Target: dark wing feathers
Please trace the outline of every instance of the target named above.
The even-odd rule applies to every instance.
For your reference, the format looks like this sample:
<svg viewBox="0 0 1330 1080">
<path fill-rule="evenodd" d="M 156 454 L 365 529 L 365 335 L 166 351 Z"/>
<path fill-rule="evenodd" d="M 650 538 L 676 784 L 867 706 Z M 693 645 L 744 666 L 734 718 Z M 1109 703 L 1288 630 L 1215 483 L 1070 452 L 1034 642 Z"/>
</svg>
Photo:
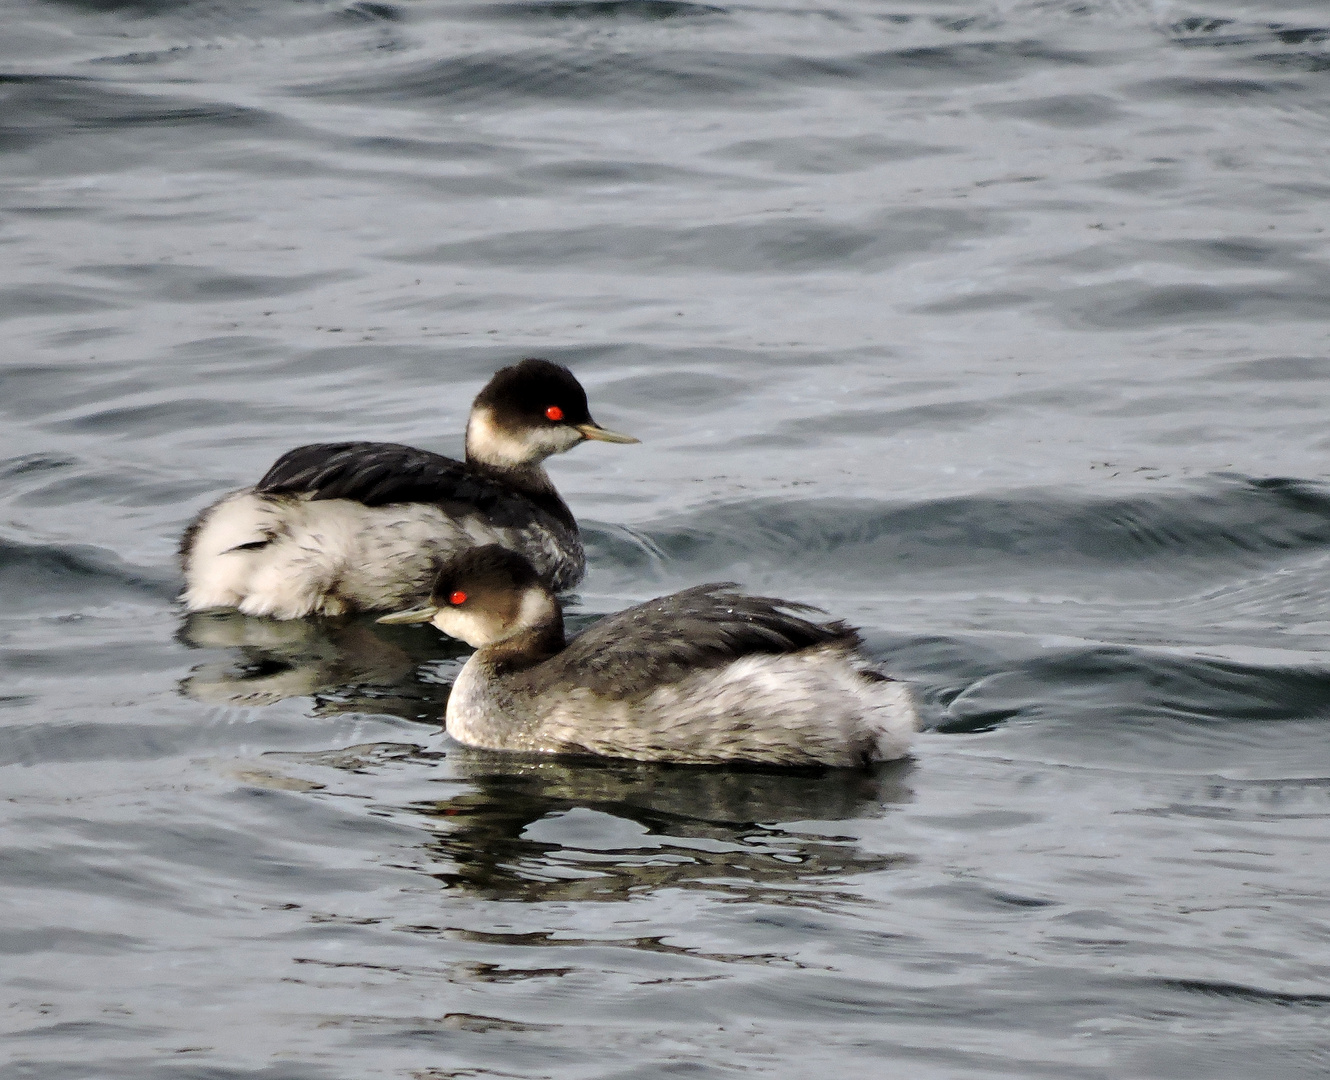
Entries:
<svg viewBox="0 0 1330 1080">
<path fill-rule="evenodd" d="M 472 479 L 461 462 L 399 444 L 366 442 L 345 442 L 307 445 L 293 449 L 277 460 L 256 486 L 257 492 L 271 494 L 311 493 L 317 499 L 352 499 L 371 506 L 403 501 L 430 501 L 402 496 L 427 489 L 445 496 Z"/>
<path fill-rule="evenodd" d="M 498 526 L 527 524 L 532 504 L 540 505 L 540 500 L 528 498 L 472 470 L 466 464 L 444 456 L 398 444 L 370 442 L 309 444 L 292 450 L 280 457 L 254 488 L 258 493 L 274 495 L 309 494 L 315 500 L 349 499 L 371 507 L 414 502 L 447 505 L 463 504 L 482 513 Z"/>
<path fill-rule="evenodd" d="M 605 696 L 631 699 L 643 696 L 659 685 L 677 681 L 692 671 L 721 667 L 746 655 L 791 653 L 817 645 L 835 644 L 850 650 L 860 643 L 858 632 L 840 621 L 814 622 L 797 613 L 820 611 L 807 605 L 742 594 L 733 583 L 710 583 L 654 600 L 601 620 L 573 639 L 563 651 L 543 665 L 543 681 L 585 687 Z"/>
</svg>

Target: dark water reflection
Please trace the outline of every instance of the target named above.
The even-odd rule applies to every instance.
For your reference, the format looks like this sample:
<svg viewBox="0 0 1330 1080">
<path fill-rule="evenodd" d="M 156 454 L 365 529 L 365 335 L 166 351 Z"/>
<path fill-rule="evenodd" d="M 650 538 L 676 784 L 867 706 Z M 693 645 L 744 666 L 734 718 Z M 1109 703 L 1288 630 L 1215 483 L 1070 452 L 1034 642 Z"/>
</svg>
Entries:
<svg viewBox="0 0 1330 1080">
<path fill-rule="evenodd" d="M 208 650 L 220 658 L 194 666 L 180 685 L 181 694 L 205 704 L 261 706 L 296 697 L 311 697 L 314 711 L 361 711 L 390 713 L 410 720 L 431 721 L 442 716 L 451 679 L 460 668 L 461 648 L 449 649 L 447 640 L 375 625 L 371 617 L 280 622 L 243 616 L 236 613 L 191 613 L 183 619 L 177 638 L 189 648 Z M 451 650 L 459 660 L 451 664 L 443 659 Z"/>
<path fill-rule="evenodd" d="M 621 901 L 659 889 L 699 887 L 755 902 L 821 902 L 835 897 L 826 892 L 843 875 L 889 869 L 900 858 L 858 851 L 851 836 L 805 836 L 772 823 L 794 821 L 829 822 L 879 816 L 889 804 L 908 800 L 908 766 L 898 764 L 869 773 L 797 775 L 725 769 L 673 768 L 626 763 L 511 761 L 492 755 L 453 753 L 450 762 L 474 789 L 439 803 L 414 807 L 438 833 L 430 852 L 451 862 L 456 869 L 438 875 L 441 882 L 491 900 L 564 901 Z M 817 897 L 790 892 L 800 885 L 819 888 Z"/>
<path fill-rule="evenodd" d="M 450 3 L 18 0 L 0 39 L 0 787 L 6 1078 L 178 1078 L 776 1076 L 1291 1078 L 1326 1076 L 1330 650 L 1326 182 L 1330 28 L 1323 0 L 1025 0 L 728 4 L 653 0 Z M 803 775 L 463 754 L 438 722 L 464 652 L 432 632 L 353 619 L 285 624 L 175 611 L 174 539 L 193 512 L 302 441 L 382 437 L 457 454 L 469 398 L 497 365 L 542 354 L 576 368 L 603 422 L 644 438 L 641 448 L 582 447 L 551 469 L 586 530 L 591 566 L 574 622 L 701 580 L 724 579 L 819 604 L 863 626 L 873 661 L 914 683 L 929 725 L 911 762 L 871 773 Z"/>
</svg>

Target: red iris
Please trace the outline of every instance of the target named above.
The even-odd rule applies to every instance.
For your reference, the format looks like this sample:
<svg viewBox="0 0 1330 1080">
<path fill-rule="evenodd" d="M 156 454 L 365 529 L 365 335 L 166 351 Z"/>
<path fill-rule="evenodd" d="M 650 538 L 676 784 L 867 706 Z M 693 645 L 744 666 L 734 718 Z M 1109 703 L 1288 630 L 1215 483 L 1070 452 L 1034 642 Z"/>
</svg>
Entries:
<svg viewBox="0 0 1330 1080">
<path fill-rule="evenodd" d="M 460 605 L 466 602 L 467 598 L 467 594 L 464 591 L 458 590 L 451 593 L 449 599 L 450 604 L 455 605 Z"/>
<path fill-rule="evenodd" d="M 555 422 L 560 421 L 564 418 L 564 413 L 561 407 L 555 405 L 551 405 L 545 410 L 545 414 L 548 419 Z"/>
</svg>

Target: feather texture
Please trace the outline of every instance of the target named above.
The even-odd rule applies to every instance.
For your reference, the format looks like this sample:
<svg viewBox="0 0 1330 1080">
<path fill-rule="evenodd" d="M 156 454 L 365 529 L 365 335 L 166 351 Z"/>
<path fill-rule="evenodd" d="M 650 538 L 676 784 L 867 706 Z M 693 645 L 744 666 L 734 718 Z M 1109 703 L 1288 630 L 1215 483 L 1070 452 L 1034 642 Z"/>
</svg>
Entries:
<svg viewBox="0 0 1330 1080">
<path fill-rule="evenodd" d="M 448 507 L 462 507 L 486 516 L 497 528 L 518 527 L 529 521 L 533 506 L 572 527 L 572 514 L 549 485 L 535 483 L 518 489 L 508 477 L 503 482 L 475 465 L 400 444 L 363 441 L 313 444 L 295 448 L 278 459 L 253 489 L 260 495 L 306 495 L 312 500 L 349 499 L 371 508 L 398 503 L 425 503 Z"/>
<path fill-rule="evenodd" d="M 719 668 L 748 655 L 792 653 L 818 646 L 834 646 L 849 653 L 861 642 L 856 630 L 839 621 L 813 622 L 795 613 L 819 611 L 807 605 L 739 592 L 735 583 L 708 583 L 656 599 L 604 618 L 573 638 L 562 651 L 541 665 L 541 684 L 548 688 L 582 687 L 594 694 L 638 701 L 664 684 L 674 683 L 695 672 Z"/>
<path fill-rule="evenodd" d="M 423 598 L 441 562 L 478 545 L 493 544 L 525 553 L 544 583 L 558 592 L 575 586 L 585 571 L 585 557 L 576 521 L 550 481 L 541 462 L 586 440 L 636 442 L 633 438 L 602 429 L 590 418 L 585 391 L 566 367 L 532 358 L 498 371 L 475 398 L 468 421 L 465 462 L 395 443 L 356 441 L 309 444 L 283 454 L 255 486 L 229 494 L 199 513 L 183 534 L 180 554 L 187 585 L 181 598 L 189 610 L 234 607 L 246 613 L 286 618 L 394 608 L 409 598 Z"/>
<path fill-rule="evenodd" d="M 871 670 L 859 652 L 859 632 L 840 621 L 805 617 L 819 609 L 794 602 L 743 594 L 731 582 L 702 585 L 641 604 L 601 620 L 570 641 L 564 639 L 561 613 L 527 561 L 510 551 L 489 545 L 460 555 L 442 569 L 431 600 L 433 625 L 478 647 L 455 681 L 446 712 L 447 732 L 461 743 L 490 749 L 596 755 L 686 763 L 757 762 L 775 765 L 849 767 L 903 756 L 919 723 L 908 687 Z"/>
</svg>

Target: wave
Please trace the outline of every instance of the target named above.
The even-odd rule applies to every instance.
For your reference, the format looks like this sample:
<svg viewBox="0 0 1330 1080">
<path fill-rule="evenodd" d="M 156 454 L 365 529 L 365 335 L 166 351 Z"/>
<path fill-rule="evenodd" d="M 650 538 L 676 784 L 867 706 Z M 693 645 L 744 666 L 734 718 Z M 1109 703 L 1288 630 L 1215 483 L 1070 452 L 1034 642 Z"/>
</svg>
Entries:
<svg viewBox="0 0 1330 1080">
<path fill-rule="evenodd" d="M 729 15 L 727 8 L 684 0 L 520 0 L 519 1 L 475 5 L 453 12 L 453 17 L 469 17 L 479 20 L 510 20 L 515 22 L 576 21 L 600 21 L 630 19 L 653 21 L 684 19 L 713 19 Z"/>
<path fill-rule="evenodd" d="M 692 228 L 633 225 L 601 225 L 570 229 L 550 229 L 494 234 L 473 240 L 448 243 L 395 257 L 407 263 L 519 266 L 562 266 L 585 263 L 598 268 L 629 265 L 669 272 L 693 266 L 732 272 L 801 273 L 817 269 L 873 269 L 1001 230 L 998 217 L 983 212 L 920 207 L 859 222 L 831 223 L 812 217 L 786 217 L 777 221 L 737 222 Z"/>
<path fill-rule="evenodd" d="M 563 99 L 632 106 L 674 108 L 693 102 L 746 98 L 748 107 L 760 106 L 762 98 L 779 99 L 798 86 L 847 85 L 907 90 L 1016 80 L 1033 68 L 1080 68 L 1096 62 L 1091 54 L 1057 48 L 1035 39 L 954 43 L 832 56 L 814 56 L 716 50 L 660 49 L 649 51 L 589 49 L 565 46 L 471 53 L 375 73 L 359 74 L 302 85 L 297 91 L 311 97 L 353 97 L 358 100 L 406 104 L 443 100 L 476 106 L 512 104 L 523 99 Z"/>
<path fill-rule="evenodd" d="M 258 108 L 168 95 L 123 90 L 93 78 L 60 75 L 0 73 L 0 87 L 4 87 L 5 110 L 0 125 L 0 147 L 11 150 L 25 148 L 63 135 L 84 135 L 90 131 L 147 127 L 156 128 L 198 125 L 251 131 L 277 123 L 277 117 Z"/>
<path fill-rule="evenodd" d="M 175 573 L 160 568 L 136 566 L 103 549 L 88 545 L 27 543 L 0 538 L 0 591 L 6 596 L 6 608 L 11 611 L 30 611 L 50 610 L 76 600 L 82 605 L 89 603 L 106 603 L 125 597 L 170 602 L 179 587 Z"/>
<path fill-rule="evenodd" d="M 1011 719 L 1056 719 L 1080 725 L 1095 723 L 1143 725 L 1151 739 L 1166 739 L 1164 722 L 1243 724 L 1254 722 L 1330 720 L 1330 666 L 1261 667 L 1139 649 L 1104 646 L 1058 651 L 1048 656 L 1034 657 L 978 680 L 957 691 L 942 690 L 933 696 L 946 709 L 937 729 L 957 733 L 989 730 Z"/>
<path fill-rule="evenodd" d="M 585 528 L 590 564 L 638 571 L 667 565 L 706 575 L 740 566 L 793 566 L 801 573 L 858 579 L 967 567 L 984 569 L 1122 567 L 1167 563 L 1251 566 L 1330 548 L 1330 491 L 1313 482 L 1288 478 L 1218 477 L 1170 491 L 1109 498 L 1077 497 L 1050 491 L 968 496 L 899 504 L 841 498 L 804 500 L 766 498 L 710 506 L 626 530 L 594 523 Z"/>
</svg>

